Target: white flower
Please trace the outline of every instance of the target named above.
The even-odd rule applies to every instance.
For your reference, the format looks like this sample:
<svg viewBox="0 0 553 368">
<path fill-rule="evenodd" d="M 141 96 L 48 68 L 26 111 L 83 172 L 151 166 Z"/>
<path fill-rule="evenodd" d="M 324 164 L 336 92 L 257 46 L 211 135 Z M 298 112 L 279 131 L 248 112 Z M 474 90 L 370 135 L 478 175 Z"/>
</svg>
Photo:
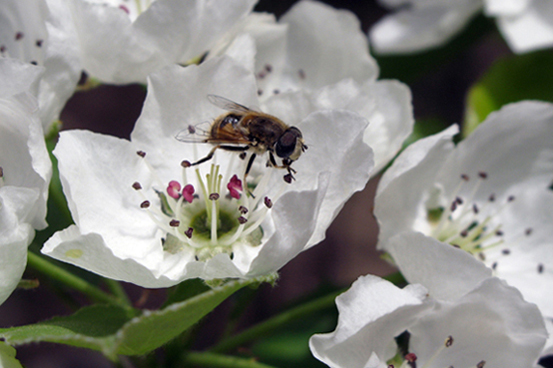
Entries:
<svg viewBox="0 0 553 368">
<path fill-rule="evenodd" d="M 258 106 L 254 76 L 228 56 L 187 67 L 171 66 L 150 75 L 145 106 L 129 141 L 84 131 L 64 131 L 54 152 L 58 159 L 63 186 L 76 225 L 54 235 L 44 246 L 43 253 L 108 277 L 128 281 L 147 287 L 169 286 L 188 278 L 200 277 L 206 279 L 234 277 L 243 278 L 274 272 L 302 250 L 318 243 L 339 209 L 352 193 L 363 188 L 368 180 L 372 165 L 372 151 L 361 140 L 367 121 L 354 113 L 337 110 L 308 113 L 296 120 L 284 120 L 290 125 L 299 127 L 308 148 L 292 165 L 295 178 L 289 185 L 283 179 L 287 171 L 266 166 L 267 154 L 258 157 L 245 181 L 244 174 L 249 158 L 239 159 L 239 153 L 219 149 L 212 160 L 190 167 L 182 161 L 196 162 L 209 152 L 211 145 L 181 142 L 174 137 L 191 125 L 210 122 L 225 111 L 209 103 L 207 96 L 211 94 L 222 96 L 246 106 Z M 265 111 L 279 117 L 278 111 Z"/>
<path fill-rule="evenodd" d="M 375 213 L 380 225 L 379 247 L 390 253 L 409 281 L 419 283 L 430 289 L 433 296 L 448 299 L 459 288 L 471 288 L 483 278 L 492 273 L 518 288 L 527 300 L 537 304 L 545 316 L 553 317 L 553 297 L 549 291 L 553 285 L 552 219 L 553 215 L 553 104 L 538 102 L 521 102 L 509 105 L 492 114 L 471 135 L 456 146 L 452 142 L 452 137 L 457 131 L 456 126 L 417 142 L 404 151 L 382 178 L 375 201 Z"/>
<path fill-rule="evenodd" d="M 541 316 L 535 305 L 525 302 L 518 291 L 496 278 L 488 278 L 468 293 L 459 295 L 455 301 L 439 301 L 427 296 L 424 287 L 417 285 L 410 285 L 403 289 L 398 288 L 389 282 L 370 275 L 359 278 L 348 291 L 336 299 L 339 315 L 338 325 L 333 333 L 314 335 L 310 340 L 310 347 L 315 357 L 333 368 L 406 368 L 414 366 L 428 368 L 457 367 L 467 368 L 496 367 L 530 367 L 535 363 L 544 344 L 546 333 Z"/>
<path fill-rule="evenodd" d="M 39 118 L 36 99 L 27 92 L 37 81 L 38 75 L 35 68 L 17 60 L 0 58 L 0 75 L 3 82 L 0 88 L 0 304 L 10 295 L 20 280 L 26 264 L 27 248 L 34 235 L 33 229 L 45 229 L 46 204 L 49 182 L 51 175 L 51 165 L 44 141 L 43 134 Z"/>
<path fill-rule="evenodd" d="M 149 74 L 167 65 L 188 63 L 193 59 L 202 57 L 232 26 L 250 12 L 256 0 L 144 0 L 130 1 L 112 0 L 101 2 L 90 0 L 67 0 L 70 8 L 80 43 L 83 68 L 93 76 L 107 83 L 144 83 Z"/>
<path fill-rule="evenodd" d="M 401 8 L 394 13 L 385 17 L 372 27 L 369 34 L 371 42 L 377 52 L 382 53 L 402 53 L 415 52 L 439 46 L 445 43 L 463 28 L 473 16 L 483 9 L 485 15 L 496 18 L 497 25 L 512 50 L 516 53 L 523 53 L 553 46 L 553 2 L 546 0 L 393 0 L 379 0 L 383 5 L 390 8 Z"/>
<path fill-rule="evenodd" d="M 60 113 L 66 102 L 73 93 L 81 73 L 80 65 L 78 58 L 77 41 L 69 17 L 68 11 L 59 0 L 25 0 L 5 0 L 0 6 L 0 57 L 16 59 L 37 66 L 36 70 L 43 70 L 43 74 L 38 85 L 30 91 L 38 97 L 40 109 L 39 114 L 46 134 L 53 122 L 58 119 Z"/>
<path fill-rule="evenodd" d="M 414 123 L 410 92 L 407 86 L 395 80 L 378 80 L 378 67 L 374 59 L 369 54 L 365 35 L 361 31 L 358 19 L 350 11 L 338 10 L 318 2 L 304 0 L 296 3 L 277 23 L 273 15 L 253 13 L 234 32 L 231 45 L 226 45 L 225 52 L 241 62 L 255 73 L 262 107 L 269 106 L 280 111 L 289 109 L 291 115 L 299 111 L 296 101 L 308 92 L 315 109 L 344 109 L 357 112 L 371 122 L 364 136 L 365 141 L 375 152 L 375 173 L 381 170 L 396 154 L 411 131 Z M 274 99 L 275 94 L 288 94 L 284 104 L 282 98 Z"/>
</svg>

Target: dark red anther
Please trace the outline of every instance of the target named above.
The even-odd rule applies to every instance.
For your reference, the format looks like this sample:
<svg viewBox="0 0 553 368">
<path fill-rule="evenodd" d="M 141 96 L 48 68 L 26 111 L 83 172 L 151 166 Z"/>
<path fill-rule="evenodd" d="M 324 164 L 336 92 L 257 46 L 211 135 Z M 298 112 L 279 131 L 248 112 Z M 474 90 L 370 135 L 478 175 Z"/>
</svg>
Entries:
<svg viewBox="0 0 553 368">
<path fill-rule="evenodd" d="M 238 222 L 241 224 L 245 224 L 248 220 L 248 219 L 242 216 L 241 215 L 238 219 Z"/>
<path fill-rule="evenodd" d="M 190 239 L 192 237 L 193 229 L 194 228 L 190 227 L 183 233 Z"/>
<path fill-rule="evenodd" d="M 188 160 L 184 160 L 181 162 L 181 166 L 184 168 L 188 168 L 188 167 L 192 166 L 190 162 Z"/>
<path fill-rule="evenodd" d="M 140 204 L 141 209 L 142 208 L 149 208 L 150 206 L 150 201 L 146 200 L 144 201 Z"/>
<path fill-rule="evenodd" d="M 142 188 L 141 184 L 139 182 L 135 182 L 132 184 L 132 188 L 136 190 L 141 190 Z"/>
<path fill-rule="evenodd" d="M 170 221 L 169 224 L 172 227 L 178 227 L 180 225 L 180 221 L 175 219 L 174 219 Z"/>
<path fill-rule="evenodd" d="M 273 204 L 270 198 L 266 197 L 264 199 L 264 203 L 267 208 L 272 208 Z"/>
<path fill-rule="evenodd" d="M 142 151 L 141 152 L 140 150 L 136 152 L 137 155 L 143 158 L 146 156 L 146 152 Z"/>
<path fill-rule="evenodd" d="M 213 201 L 214 200 L 218 200 L 220 196 L 218 193 L 212 193 L 209 195 L 209 199 Z"/>
</svg>

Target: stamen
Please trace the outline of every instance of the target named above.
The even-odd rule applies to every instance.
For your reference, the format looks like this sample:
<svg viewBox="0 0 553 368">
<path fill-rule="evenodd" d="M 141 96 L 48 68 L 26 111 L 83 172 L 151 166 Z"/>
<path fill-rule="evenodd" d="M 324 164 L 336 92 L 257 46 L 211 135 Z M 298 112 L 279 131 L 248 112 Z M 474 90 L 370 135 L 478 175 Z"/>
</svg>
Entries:
<svg viewBox="0 0 553 368">
<path fill-rule="evenodd" d="M 146 200 L 144 201 L 140 204 L 141 209 L 142 208 L 149 208 L 151 203 L 149 202 L 151 201 Z"/>
<path fill-rule="evenodd" d="M 180 197 L 180 193 L 181 185 L 177 181 L 173 180 L 169 182 L 169 183 L 166 190 L 169 196 L 173 198 L 178 200 Z"/>
<path fill-rule="evenodd" d="M 189 227 L 184 233 L 189 239 L 192 238 L 193 228 L 191 227 Z"/>
<path fill-rule="evenodd" d="M 143 189 L 142 188 L 141 184 L 139 182 L 135 182 L 132 184 L 132 188 L 138 191 L 139 190 Z"/>
<path fill-rule="evenodd" d="M 146 152 L 140 150 L 136 152 L 138 156 L 142 157 L 143 158 L 146 156 Z"/>
<path fill-rule="evenodd" d="M 172 227 L 176 227 L 180 226 L 180 222 L 181 221 L 177 220 L 174 219 L 170 221 L 169 224 Z"/>
<path fill-rule="evenodd" d="M 192 202 L 194 198 L 194 194 L 195 190 L 192 184 L 187 184 L 182 190 L 182 195 L 184 198 L 188 203 L 192 203 Z"/>
</svg>

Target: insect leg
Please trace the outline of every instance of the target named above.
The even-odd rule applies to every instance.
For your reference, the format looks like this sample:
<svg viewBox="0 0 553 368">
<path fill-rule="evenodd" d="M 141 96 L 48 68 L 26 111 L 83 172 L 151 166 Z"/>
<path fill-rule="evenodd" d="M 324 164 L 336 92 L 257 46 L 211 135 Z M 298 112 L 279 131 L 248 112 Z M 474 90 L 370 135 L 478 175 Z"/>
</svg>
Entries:
<svg viewBox="0 0 553 368">
<path fill-rule="evenodd" d="M 213 147 L 209 153 L 203 158 L 191 164 L 191 166 L 193 166 L 198 165 L 207 161 L 211 159 L 214 155 L 215 151 L 219 148 L 230 151 L 245 151 L 250 148 L 248 147 L 250 146 L 234 146 L 218 145 Z"/>
<path fill-rule="evenodd" d="M 254 161 L 256 157 L 256 155 L 257 154 L 253 153 L 252 154 L 247 164 L 247 165 L 244 177 L 244 184 L 248 192 L 252 198 L 256 198 L 255 197 L 252 192 L 251 192 L 247 186 L 247 182 L 246 180 L 247 176 L 250 171 Z"/>
</svg>

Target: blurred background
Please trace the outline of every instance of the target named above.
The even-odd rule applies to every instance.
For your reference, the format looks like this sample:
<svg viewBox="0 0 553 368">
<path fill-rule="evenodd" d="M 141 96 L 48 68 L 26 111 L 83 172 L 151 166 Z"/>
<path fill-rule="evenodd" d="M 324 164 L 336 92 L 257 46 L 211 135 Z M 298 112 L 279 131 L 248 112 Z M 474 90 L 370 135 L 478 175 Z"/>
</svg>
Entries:
<svg viewBox="0 0 553 368">
<path fill-rule="evenodd" d="M 352 197 L 328 230 L 326 240 L 298 256 L 281 269 L 279 280 L 274 288 L 264 284 L 256 294 L 246 292 L 226 302 L 207 318 L 196 343 L 198 348 L 209 345 L 223 330 L 221 321 L 232 311 L 239 297 L 253 298 L 238 328 L 260 321 L 312 294 L 348 287 L 358 277 L 366 274 L 387 275 L 396 271 L 381 258 L 375 249 L 378 233 L 377 223 L 372 215 L 373 199 L 379 177 L 369 182 L 366 188 Z M 412 91 L 415 117 L 421 128 L 438 131 L 450 124 L 463 122 L 466 94 L 470 87 L 496 60 L 511 53 L 495 28 L 493 21 L 480 16 L 473 20 L 467 29 L 445 48 L 409 57 L 378 57 L 382 78 L 398 79 L 408 84 Z M 68 103 L 61 116 L 64 129 L 83 129 L 128 138 L 141 109 L 146 92 L 141 85 L 109 86 L 105 85 L 85 92 L 77 92 Z M 75 296 L 70 295 L 56 284 L 41 280 L 41 275 L 28 270 L 24 278 L 38 278 L 41 283 L 39 288 L 31 290 L 17 290 L 0 308 L 0 326 L 11 326 L 32 323 L 49 318 L 60 313 L 71 314 Z M 116 367 L 99 353 L 88 350 L 43 343 L 24 346 L 17 349 L 17 356 L 26 368 L 61 368 Z M 324 1 L 335 8 L 350 10 L 359 18 L 364 32 L 387 12 L 373 0 Z M 251 348 L 251 355 L 263 354 L 264 349 L 273 346 L 265 354 L 274 354 L 275 348 L 283 355 L 298 354 L 298 366 L 319 366 L 309 354 L 304 336 L 298 336 L 301 347 L 294 351 L 279 350 L 277 338 Z M 255 10 L 274 13 L 279 17 L 297 1 L 287 0 L 260 0 Z M 313 317 L 317 326 L 311 327 L 313 332 L 326 332 L 334 329 L 336 317 L 328 314 Z M 151 290 L 145 307 L 157 308 L 165 296 L 165 290 Z M 125 285 L 133 300 L 143 297 L 143 290 L 133 285 Z M 295 339 L 294 330 L 288 330 L 286 339 Z M 277 354 L 272 359 L 273 364 L 280 366 Z"/>
</svg>

